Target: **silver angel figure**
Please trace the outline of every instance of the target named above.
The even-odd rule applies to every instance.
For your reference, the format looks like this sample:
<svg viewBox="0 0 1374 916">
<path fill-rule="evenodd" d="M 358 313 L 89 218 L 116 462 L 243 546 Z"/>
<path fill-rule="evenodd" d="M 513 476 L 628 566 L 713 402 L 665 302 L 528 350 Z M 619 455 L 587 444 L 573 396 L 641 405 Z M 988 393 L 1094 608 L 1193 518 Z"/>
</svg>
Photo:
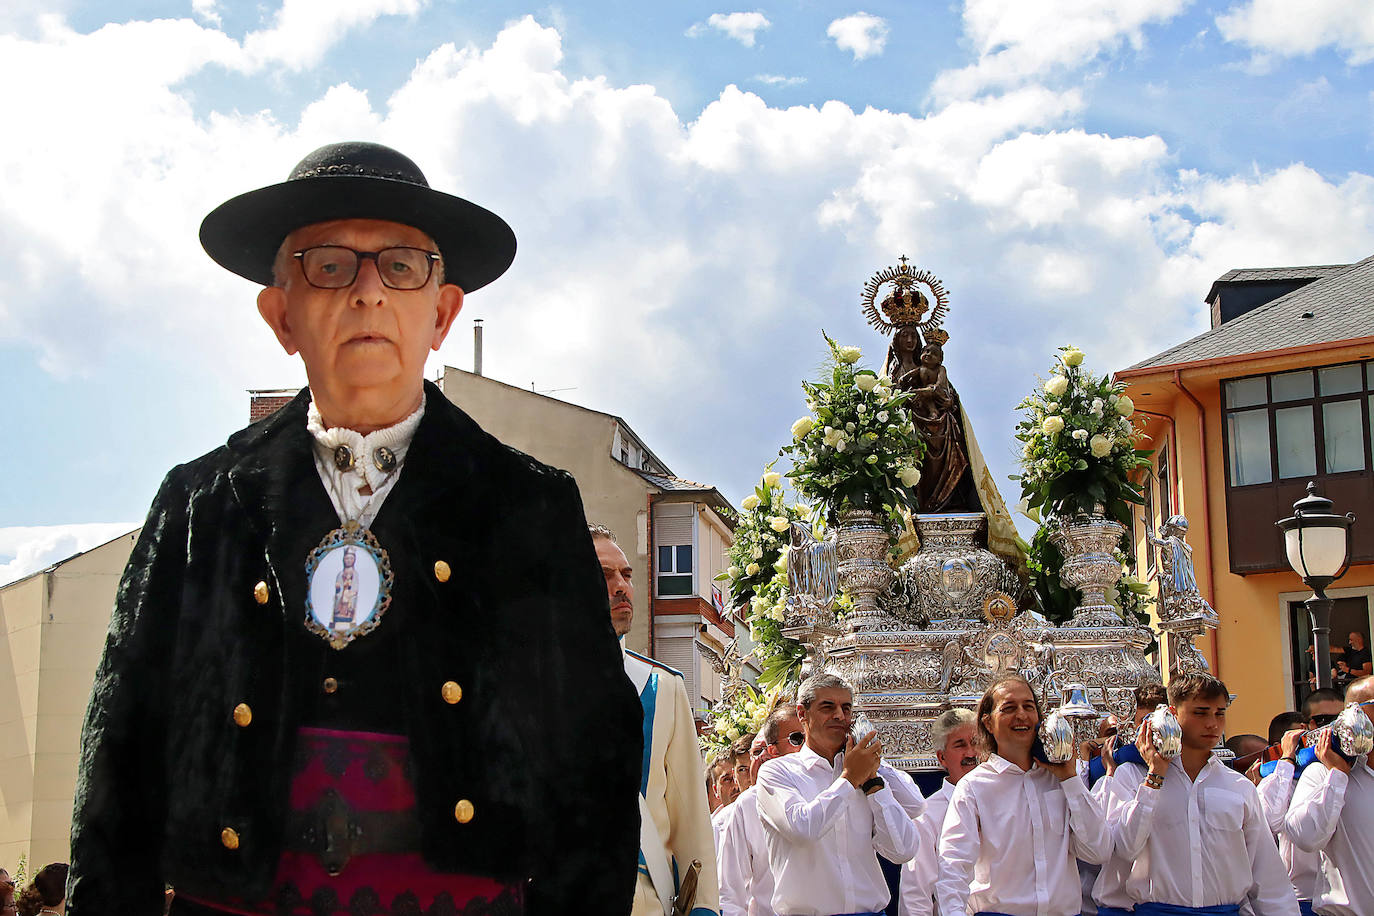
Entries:
<svg viewBox="0 0 1374 916">
<path fill-rule="evenodd" d="M 1201 619 L 1216 624 L 1216 612 L 1199 592 L 1196 580 L 1192 549 L 1185 540 L 1189 524 L 1183 515 L 1173 515 L 1160 526 L 1160 537 L 1149 536 L 1149 541 L 1157 547 L 1159 560 L 1159 608 L 1162 623 L 1188 619 Z"/>
</svg>

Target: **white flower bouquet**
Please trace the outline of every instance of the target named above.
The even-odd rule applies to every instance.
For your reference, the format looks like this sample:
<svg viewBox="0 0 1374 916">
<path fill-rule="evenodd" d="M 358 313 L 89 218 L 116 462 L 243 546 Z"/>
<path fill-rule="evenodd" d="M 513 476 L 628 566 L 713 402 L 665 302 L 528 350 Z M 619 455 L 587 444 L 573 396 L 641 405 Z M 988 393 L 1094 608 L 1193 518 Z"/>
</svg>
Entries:
<svg viewBox="0 0 1374 916">
<path fill-rule="evenodd" d="M 1015 437 L 1022 443 L 1021 474 L 1011 477 L 1020 483 L 1025 507 L 1063 517 L 1091 513 L 1100 505 L 1108 517 L 1130 527 L 1130 504 L 1143 504 L 1142 492 L 1130 479 L 1135 470 L 1149 465 L 1151 450 L 1136 448 L 1141 435 L 1131 420 L 1135 408 L 1123 385 L 1083 369 L 1084 354 L 1077 347 L 1061 347 L 1050 376 L 1018 406 L 1024 413 Z"/>
<path fill-rule="evenodd" d="M 905 406 L 908 394 L 893 390 L 890 379 L 858 365 L 861 354 L 858 347 L 841 346 L 825 335 L 831 354 L 827 381 L 801 383 L 810 412 L 792 425 L 792 442 L 780 451 L 793 459 L 793 469 L 787 474 L 801 494 L 824 508 L 828 522 L 836 523 L 841 513 L 850 509 L 877 511 L 897 520 L 900 506 L 916 512 L 915 486 L 919 480 L 924 444 Z"/>
</svg>

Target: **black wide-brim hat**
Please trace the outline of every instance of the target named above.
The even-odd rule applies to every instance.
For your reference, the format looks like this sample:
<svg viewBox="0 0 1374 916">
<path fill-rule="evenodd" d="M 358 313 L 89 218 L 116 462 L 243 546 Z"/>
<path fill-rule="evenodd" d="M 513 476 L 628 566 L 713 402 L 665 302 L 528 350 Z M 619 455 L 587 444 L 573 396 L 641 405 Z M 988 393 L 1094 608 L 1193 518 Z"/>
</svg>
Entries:
<svg viewBox="0 0 1374 916">
<path fill-rule="evenodd" d="M 511 227 L 495 213 L 461 198 L 431 189 L 416 163 L 390 147 L 368 142 L 343 142 L 320 147 L 297 164 L 286 181 L 234 197 L 213 210 L 200 225 L 200 240 L 211 258 L 230 271 L 265 286 L 273 285 L 273 263 L 284 238 L 295 229 L 322 222 L 352 218 L 385 220 L 417 228 L 433 238 L 444 260 L 445 280 L 471 292 L 497 279 L 512 264 L 517 243 Z"/>
</svg>

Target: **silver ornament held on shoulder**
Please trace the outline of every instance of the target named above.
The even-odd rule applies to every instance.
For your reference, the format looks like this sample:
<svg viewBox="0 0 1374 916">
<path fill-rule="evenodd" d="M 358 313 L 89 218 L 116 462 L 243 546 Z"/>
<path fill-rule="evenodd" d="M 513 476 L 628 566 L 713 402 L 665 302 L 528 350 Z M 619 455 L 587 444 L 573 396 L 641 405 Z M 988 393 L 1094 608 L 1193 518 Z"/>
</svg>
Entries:
<svg viewBox="0 0 1374 916">
<path fill-rule="evenodd" d="M 1058 709 L 1047 716 L 1041 726 L 1040 735 L 1047 762 L 1054 764 L 1062 764 L 1074 758 L 1077 751 L 1074 727 L 1069 718 L 1062 714 Z"/>
<path fill-rule="evenodd" d="M 1171 760 L 1177 758 L 1182 752 L 1182 733 L 1181 726 L 1174 714 L 1167 707 L 1161 705 L 1152 712 L 1146 721 L 1152 730 L 1152 738 L 1156 749 L 1163 758 Z"/>
<path fill-rule="evenodd" d="M 1332 729 L 1336 744 L 1341 752 L 1352 757 L 1356 757 L 1374 752 L 1374 724 L 1358 703 L 1352 703 L 1343 710 L 1332 724 Z"/>
</svg>

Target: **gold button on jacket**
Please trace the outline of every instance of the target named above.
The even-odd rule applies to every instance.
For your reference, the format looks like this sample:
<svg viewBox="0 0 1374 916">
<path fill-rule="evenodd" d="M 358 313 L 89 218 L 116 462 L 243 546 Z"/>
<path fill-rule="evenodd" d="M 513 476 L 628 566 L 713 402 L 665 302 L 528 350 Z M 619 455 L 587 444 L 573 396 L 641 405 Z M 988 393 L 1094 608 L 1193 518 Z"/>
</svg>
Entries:
<svg viewBox="0 0 1374 916">
<path fill-rule="evenodd" d="M 232 828 L 227 827 L 222 830 L 220 837 L 222 845 L 229 850 L 235 850 L 239 848 L 240 842 L 238 833 Z"/>
<path fill-rule="evenodd" d="M 241 727 L 246 727 L 252 722 L 252 711 L 250 706 L 245 703 L 240 703 L 233 709 L 233 719 L 236 724 Z"/>
<path fill-rule="evenodd" d="M 443 583 L 448 581 L 451 575 L 451 569 L 448 563 L 442 560 L 434 562 L 434 573 L 435 577 L 439 582 Z"/>
<path fill-rule="evenodd" d="M 254 587 L 253 594 L 256 601 L 259 605 L 264 605 L 268 602 L 270 594 L 268 584 L 264 581 L 259 581 Z"/>
<path fill-rule="evenodd" d="M 456 681 L 445 681 L 441 688 L 441 693 L 445 702 L 451 705 L 458 703 L 462 698 L 463 692 L 461 687 Z"/>
<path fill-rule="evenodd" d="M 468 799 L 461 799 L 455 806 L 455 817 L 458 822 L 465 825 L 473 819 L 475 812 L 473 804 Z"/>
</svg>

